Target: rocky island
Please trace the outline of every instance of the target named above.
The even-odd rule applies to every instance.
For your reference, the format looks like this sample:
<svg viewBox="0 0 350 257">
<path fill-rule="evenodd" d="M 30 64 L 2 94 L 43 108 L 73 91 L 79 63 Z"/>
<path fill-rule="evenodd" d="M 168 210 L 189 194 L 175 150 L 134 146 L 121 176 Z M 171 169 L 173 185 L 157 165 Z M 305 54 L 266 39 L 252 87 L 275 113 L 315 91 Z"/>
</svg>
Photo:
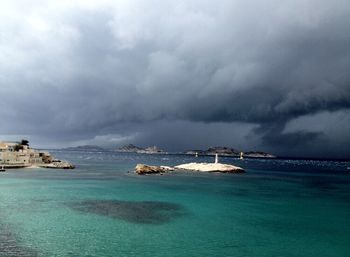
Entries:
<svg viewBox="0 0 350 257">
<path fill-rule="evenodd" d="M 188 164 L 183 164 L 175 166 L 176 167 L 160 166 L 154 166 L 142 164 L 137 164 L 135 168 L 135 173 L 139 175 L 156 174 L 162 174 L 167 172 L 178 171 L 189 171 L 208 172 L 231 173 L 243 173 L 245 172 L 243 168 L 236 166 L 227 164 L 217 163 L 186 163 Z"/>
<path fill-rule="evenodd" d="M 245 158 L 276 158 L 276 156 L 271 154 L 260 151 L 253 151 L 245 152 L 232 148 L 220 146 L 216 146 L 218 147 L 211 147 L 206 150 L 190 150 L 186 152 L 185 153 L 185 154 L 194 155 L 202 155 L 209 156 L 213 155 L 218 154 L 222 156 L 241 157 L 241 156 Z"/>
<path fill-rule="evenodd" d="M 196 162 L 192 163 L 183 164 L 175 166 L 176 169 L 205 172 L 212 172 L 231 173 L 243 173 L 245 172 L 243 168 L 236 166 L 227 164 L 217 163 L 194 163 Z"/>
<path fill-rule="evenodd" d="M 105 151 L 107 150 L 99 146 L 95 145 L 81 145 L 83 146 L 70 147 L 64 148 L 61 150 L 72 151 L 78 151 L 95 152 L 100 152 Z"/>
<path fill-rule="evenodd" d="M 16 168 L 27 168 L 34 167 L 64 169 L 74 169 L 75 167 L 74 165 L 66 161 L 60 160 L 55 159 L 49 152 L 41 151 L 30 148 L 28 140 L 23 140 L 20 142 L 0 142 L 0 166 L 5 169 Z"/>
<path fill-rule="evenodd" d="M 174 171 L 175 169 L 171 167 L 165 166 L 154 166 L 142 164 L 137 164 L 135 168 L 135 173 L 140 175 L 149 174 L 155 174 L 164 173 L 170 171 Z"/>
<path fill-rule="evenodd" d="M 176 171 L 184 171 L 188 170 L 190 171 L 209 172 L 232 173 L 245 173 L 244 169 L 240 167 L 228 164 L 223 164 L 218 162 L 218 156 L 216 153 L 214 163 L 197 163 L 195 162 L 178 165 L 174 167 L 164 166 L 153 166 L 142 164 L 137 164 L 135 168 L 135 173 L 139 175 L 156 174 L 162 174 L 167 172 Z"/>
<path fill-rule="evenodd" d="M 134 153 L 151 154 L 165 154 L 166 152 L 160 149 L 155 146 L 151 146 L 146 148 L 139 147 L 132 144 L 127 144 L 129 145 L 125 145 L 114 150 L 117 152 Z"/>
<path fill-rule="evenodd" d="M 249 151 L 244 153 L 244 157 L 251 158 L 276 158 L 276 156 L 265 152 L 257 151 Z"/>
</svg>

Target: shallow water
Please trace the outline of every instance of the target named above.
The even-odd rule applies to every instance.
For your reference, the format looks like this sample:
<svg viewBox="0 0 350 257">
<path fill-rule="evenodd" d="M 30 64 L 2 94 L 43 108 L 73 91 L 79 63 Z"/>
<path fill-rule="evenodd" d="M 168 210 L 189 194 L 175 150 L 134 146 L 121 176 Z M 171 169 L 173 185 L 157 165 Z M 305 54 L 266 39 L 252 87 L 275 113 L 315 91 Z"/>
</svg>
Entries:
<svg viewBox="0 0 350 257">
<path fill-rule="evenodd" d="M 58 170 L 36 169 L 11 170 L 0 175 L 0 256 L 150 256 L 251 256 L 320 257 L 350 256 L 350 162 L 287 160 L 269 160 L 222 158 L 220 162 L 231 163 L 247 169 L 247 174 L 217 174 L 179 173 L 160 176 L 137 176 L 130 172 L 137 163 L 172 165 L 198 160 L 190 156 L 174 155 L 146 155 L 107 153 L 90 153 L 55 151 L 54 156 L 72 161 L 78 166 L 76 170 Z M 200 161 L 212 161 L 211 157 L 198 157 Z"/>
</svg>

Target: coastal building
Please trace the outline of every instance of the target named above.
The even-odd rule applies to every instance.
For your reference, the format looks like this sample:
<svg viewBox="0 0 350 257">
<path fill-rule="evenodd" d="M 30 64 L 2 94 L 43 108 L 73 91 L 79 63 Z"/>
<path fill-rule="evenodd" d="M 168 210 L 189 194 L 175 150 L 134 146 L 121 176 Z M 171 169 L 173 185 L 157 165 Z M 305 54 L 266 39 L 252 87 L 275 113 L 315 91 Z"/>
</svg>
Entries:
<svg viewBox="0 0 350 257">
<path fill-rule="evenodd" d="M 0 165 L 26 166 L 35 165 L 37 164 L 48 163 L 52 161 L 52 157 L 49 153 L 41 152 L 34 149 L 31 149 L 28 145 L 24 145 L 20 143 L 14 142 L 0 142 Z"/>
<path fill-rule="evenodd" d="M 16 145 L 18 145 L 18 143 L 14 142 L 0 142 L 0 152 L 9 151 L 15 151 Z"/>
<path fill-rule="evenodd" d="M 54 159 L 50 153 L 33 149 L 29 147 L 28 140 L 23 140 L 20 142 L 0 142 L 0 167 L 11 168 L 37 167 L 49 168 L 62 169 L 74 169 L 75 167 L 74 165 L 66 161 Z"/>
</svg>

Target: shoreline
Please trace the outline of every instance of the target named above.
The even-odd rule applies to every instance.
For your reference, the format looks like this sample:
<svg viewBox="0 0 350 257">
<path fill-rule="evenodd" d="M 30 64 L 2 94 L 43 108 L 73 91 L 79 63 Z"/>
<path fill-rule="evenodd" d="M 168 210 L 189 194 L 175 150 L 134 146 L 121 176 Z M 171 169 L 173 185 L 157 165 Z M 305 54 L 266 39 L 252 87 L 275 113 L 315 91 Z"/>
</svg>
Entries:
<svg viewBox="0 0 350 257">
<path fill-rule="evenodd" d="M 61 169 L 74 169 L 75 167 L 76 166 L 67 162 L 59 162 L 56 164 L 51 163 L 47 164 L 42 164 L 24 165 L 17 164 L 19 165 L 4 164 L 0 165 L 0 168 L 9 169 L 33 169 L 38 168 L 38 169 L 42 168 Z"/>
</svg>

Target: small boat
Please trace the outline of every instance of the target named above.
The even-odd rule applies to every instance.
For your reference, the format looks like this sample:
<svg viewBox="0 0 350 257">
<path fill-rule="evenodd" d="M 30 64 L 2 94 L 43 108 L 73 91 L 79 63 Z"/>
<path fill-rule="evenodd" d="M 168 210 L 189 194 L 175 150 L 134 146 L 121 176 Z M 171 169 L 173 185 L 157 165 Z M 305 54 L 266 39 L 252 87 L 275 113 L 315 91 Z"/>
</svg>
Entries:
<svg viewBox="0 0 350 257">
<path fill-rule="evenodd" d="M 1 165 L 0 172 L 5 172 L 6 171 L 3 165 L 2 167 Z"/>
</svg>

